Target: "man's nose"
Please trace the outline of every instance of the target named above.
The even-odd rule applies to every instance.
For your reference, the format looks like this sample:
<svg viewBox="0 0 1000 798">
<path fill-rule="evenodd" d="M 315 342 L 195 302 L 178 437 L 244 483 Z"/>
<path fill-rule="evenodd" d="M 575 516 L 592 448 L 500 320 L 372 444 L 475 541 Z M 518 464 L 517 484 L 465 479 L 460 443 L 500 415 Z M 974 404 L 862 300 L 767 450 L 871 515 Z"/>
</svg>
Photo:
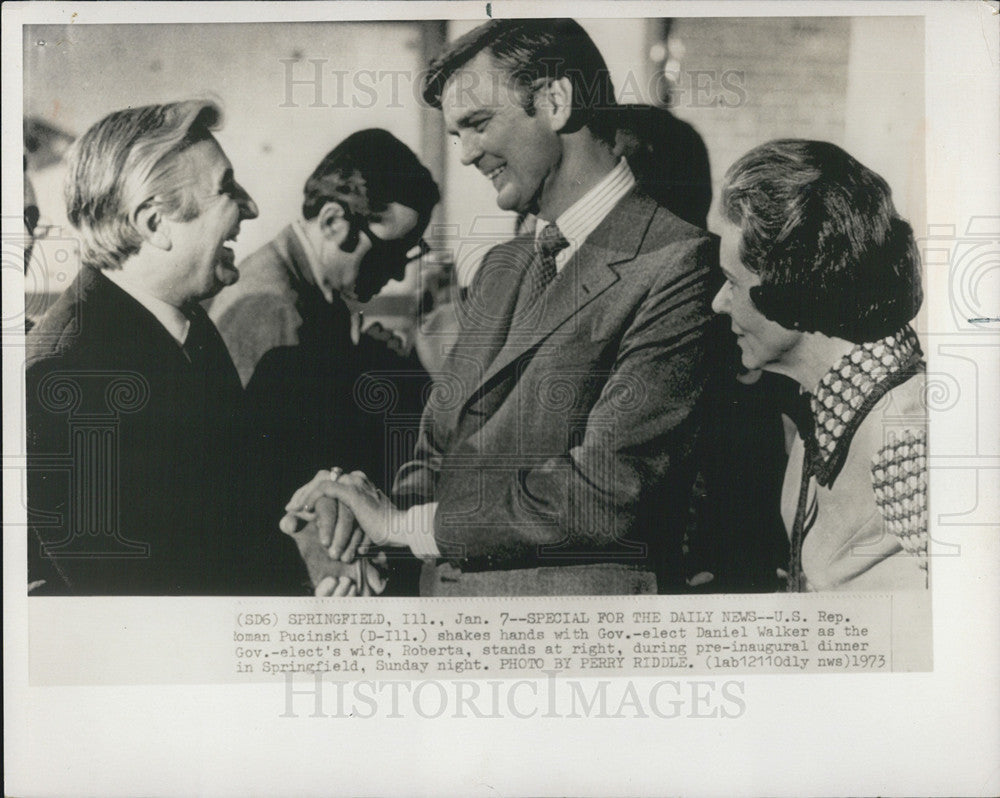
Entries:
<svg viewBox="0 0 1000 798">
<path fill-rule="evenodd" d="M 460 145 L 461 149 L 460 158 L 462 165 L 466 166 L 474 164 L 482 155 L 482 149 L 479 143 L 478 136 L 471 133 L 460 134 Z"/>
<path fill-rule="evenodd" d="M 259 210 L 255 202 L 245 189 L 241 185 L 237 184 L 239 194 L 239 198 L 238 202 L 239 206 L 241 220 L 253 219 L 259 216 Z"/>
<path fill-rule="evenodd" d="M 727 281 L 719 290 L 713 299 L 711 305 L 712 310 L 718 314 L 728 314 L 730 305 L 729 298 L 729 285 Z"/>
</svg>

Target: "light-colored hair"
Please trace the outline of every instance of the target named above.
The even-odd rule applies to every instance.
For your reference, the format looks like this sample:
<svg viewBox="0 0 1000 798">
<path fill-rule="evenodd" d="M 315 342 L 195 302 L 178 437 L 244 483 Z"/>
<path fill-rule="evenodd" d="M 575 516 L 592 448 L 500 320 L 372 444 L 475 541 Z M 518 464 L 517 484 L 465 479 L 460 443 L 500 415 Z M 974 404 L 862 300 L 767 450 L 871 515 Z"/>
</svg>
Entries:
<svg viewBox="0 0 1000 798">
<path fill-rule="evenodd" d="M 82 236 L 82 262 L 101 269 L 119 269 L 125 258 L 139 251 L 143 240 L 133 221 L 135 212 L 154 201 L 168 217 L 186 221 L 198 215 L 199 206 L 192 187 L 186 184 L 187 171 L 183 162 L 176 156 L 195 143 L 211 138 L 211 132 L 221 122 L 221 109 L 211 101 L 190 100 L 176 103 L 132 108 L 114 112 L 91 127 L 74 145 L 69 156 L 69 167 L 65 187 L 65 196 L 68 219 Z"/>
</svg>

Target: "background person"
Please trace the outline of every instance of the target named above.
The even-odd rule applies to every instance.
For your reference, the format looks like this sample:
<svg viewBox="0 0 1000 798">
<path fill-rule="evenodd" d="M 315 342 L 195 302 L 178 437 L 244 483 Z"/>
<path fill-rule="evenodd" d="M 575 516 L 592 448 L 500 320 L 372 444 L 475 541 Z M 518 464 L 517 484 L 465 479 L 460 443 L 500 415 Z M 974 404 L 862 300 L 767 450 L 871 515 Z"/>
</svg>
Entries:
<svg viewBox="0 0 1000 798">
<path fill-rule="evenodd" d="M 658 202 L 680 218 L 695 226 L 705 229 L 712 196 L 712 186 L 708 152 L 703 139 L 691 124 L 679 119 L 668 108 L 639 104 L 626 104 L 614 111 L 617 118 L 615 152 L 626 157 L 640 187 Z"/>
<path fill-rule="evenodd" d="M 784 446 L 781 410 L 786 396 L 796 391 L 793 383 L 785 378 L 741 368 L 737 343 L 725 319 L 717 316 L 710 327 L 708 354 L 711 374 L 698 406 L 702 421 L 696 448 L 697 475 L 694 491 L 694 502 L 685 549 L 686 581 L 691 588 L 706 592 L 767 592 L 779 587 L 776 567 L 788 563 L 788 542 L 779 511 L 780 491 L 787 458 Z M 617 128 L 614 152 L 625 156 L 640 188 L 683 220 L 705 229 L 712 196 L 709 159 L 705 144 L 695 128 L 674 116 L 667 108 L 632 103 L 614 110 Z M 716 274 L 712 274 L 713 291 L 722 285 Z"/>
<path fill-rule="evenodd" d="M 391 459 L 388 413 L 417 425 L 429 379 L 416 356 L 404 354 L 397 339 L 377 325 L 366 331 L 360 330 L 360 309 L 392 279 L 402 280 L 407 263 L 424 252 L 422 237 L 440 195 L 436 183 L 414 153 L 395 137 L 383 129 L 365 129 L 348 136 L 322 159 L 305 183 L 300 217 L 240 264 L 240 284 L 216 299 L 209 310 L 230 350 L 244 384 L 247 426 L 252 448 L 247 467 L 245 506 L 256 520 L 252 522 L 261 587 L 273 592 L 301 592 L 308 578 L 294 546 L 275 531 L 285 499 L 320 468 L 334 463 L 369 474 L 385 489 L 402 459 Z M 391 582 L 398 587 L 403 573 Z"/>
</svg>

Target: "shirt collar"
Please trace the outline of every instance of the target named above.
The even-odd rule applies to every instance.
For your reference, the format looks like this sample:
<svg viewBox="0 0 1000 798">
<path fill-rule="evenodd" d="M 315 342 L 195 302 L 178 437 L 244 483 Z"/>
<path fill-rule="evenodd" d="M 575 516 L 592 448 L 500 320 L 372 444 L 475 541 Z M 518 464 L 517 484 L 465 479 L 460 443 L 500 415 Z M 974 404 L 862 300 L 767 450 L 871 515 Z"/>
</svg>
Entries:
<svg viewBox="0 0 1000 798">
<path fill-rule="evenodd" d="M 307 263 L 317 285 L 328 303 L 333 303 L 335 291 L 328 283 L 322 269 L 319 259 L 312 242 L 306 233 L 304 220 L 298 219 L 292 226 L 306 256 Z"/>
<path fill-rule="evenodd" d="M 562 213 L 555 221 L 560 231 L 570 245 L 557 256 L 557 268 L 565 263 L 599 225 L 619 201 L 633 189 L 636 181 L 632 172 L 624 158 L 620 158 L 618 164 L 582 197 Z M 536 238 L 549 222 L 539 218 L 535 231 Z"/>
<path fill-rule="evenodd" d="M 102 274 L 133 298 L 154 316 L 174 339 L 182 346 L 186 340 L 191 323 L 181 310 L 160 299 L 137 285 L 120 270 L 104 269 Z"/>
<path fill-rule="evenodd" d="M 904 382 L 923 365 L 922 352 L 916 335 L 908 324 L 898 331 L 877 341 L 855 345 L 820 381 L 814 393 L 808 396 L 812 412 L 812 430 L 804 439 L 814 474 L 821 485 L 831 485 L 842 466 L 854 434 L 872 408 L 888 391 Z"/>
</svg>

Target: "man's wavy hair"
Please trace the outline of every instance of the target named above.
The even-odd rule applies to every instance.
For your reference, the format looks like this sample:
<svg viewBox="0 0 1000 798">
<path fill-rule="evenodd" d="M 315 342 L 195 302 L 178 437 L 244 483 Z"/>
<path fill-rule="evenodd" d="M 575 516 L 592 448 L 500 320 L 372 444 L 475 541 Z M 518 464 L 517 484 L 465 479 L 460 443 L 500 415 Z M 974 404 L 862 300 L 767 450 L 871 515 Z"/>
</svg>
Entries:
<svg viewBox="0 0 1000 798">
<path fill-rule="evenodd" d="M 572 113 L 565 131 L 573 132 L 586 126 L 594 136 L 610 145 L 614 145 L 616 129 L 613 111 L 617 106 L 612 78 L 603 57 L 591 38 L 577 22 L 571 19 L 497 19 L 484 23 L 453 42 L 447 50 L 431 62 L 423 84 L 423 98 L 431 107 L 440 108 L 443 89 L 449 78 L 481 52 L 488 52 L 496 66 L 507 74 L 527 113 L 534 116 L 534 93 L 550 81 L 567 77 L 572 85 Z"/>
<path fill-rule="evenodd" d="M 761 285 L 751 289 L 750 297 L 762 315 L 786 328 L 838 337 L 857 343 L 877 340 L 896 331 L 915 317 L 923 299 L 919 257 L 911 226 L 896 213 L 886 181 L 838 147 L 827 142 L 789 139 L 769 142 L 748 152 L 726 172 L 721 195 L 721 209 L 725 219 L 741 228 L 740 256 L 745 268 L 760 275 Z"/>
<path fill-rule="evenodd" d="M 198 216 L 199 206 L 192 187 L 186 184 L 187 169 L 176 156 L 193 144 L 208 139 L 221 121 L 221 110 L 211 101 L 190 101 L 131 108 L 112 113 L 95 124 L 74 143 L 68 159 L 69 167 L 64 190 L 68 219 L 82 236 L 82 263 L 103 269 L 117 269 L 128 256 L 139 251 L 143 239 L 134 224 L 135 213 L 148 204 L 156 202 L 167 216 L 186 221 Z"/>
</svg>

